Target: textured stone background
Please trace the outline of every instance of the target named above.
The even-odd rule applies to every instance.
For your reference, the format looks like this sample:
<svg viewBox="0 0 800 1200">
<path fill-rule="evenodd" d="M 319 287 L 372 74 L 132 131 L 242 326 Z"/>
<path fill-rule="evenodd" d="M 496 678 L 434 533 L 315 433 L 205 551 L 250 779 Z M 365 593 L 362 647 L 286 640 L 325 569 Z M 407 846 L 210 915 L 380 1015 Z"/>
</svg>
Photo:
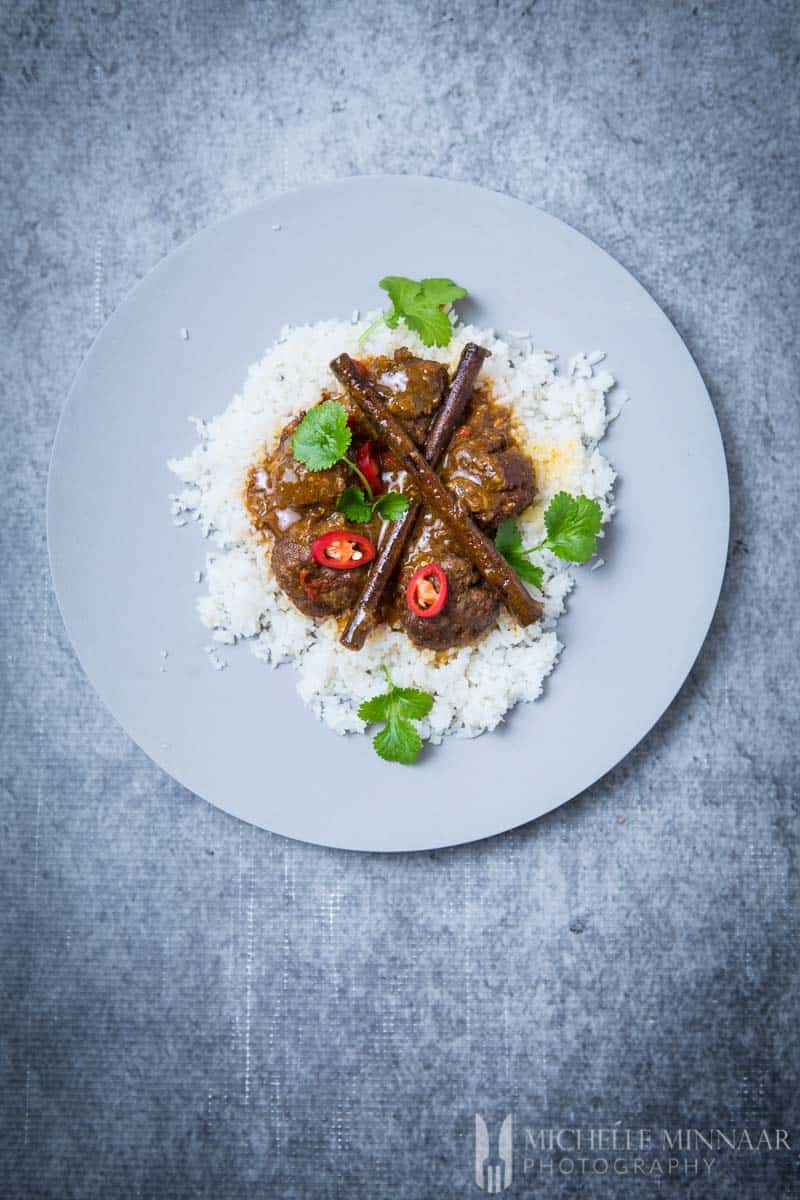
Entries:
<svg viewBox="0 0 800 1200">
<path fill-rule="evenodd" d="M 498 0 L 493 4 L 400 3 L 41 3 L 2 4 L 1 315 L 4 435 L 0 441 L 2 613 L 2 901 L 0 905 L 0 1194 L 4 1197 L 392 1197 L 413 1200 L 476 1194 L 470 1160 L 473 1113 L 515 1113 L 519 1125 L 785 1126 L 800 1147 L 797 1005 L 797 573 L 792 548 L 797 527 L 798 10 L 792 2 L 671 3 Z M 98 703 L 72 654 L 49 588 L 42 510 L 48 455 L 65 390 L 102 321 L 149 268 L 197 229 L 278 189 L 349 174 L 381 171 L 447 175 L 488 185 L 541 205 L 596 239 L 642 279 L 682 332 L 710 387 L 729 454 L 734 516 L 730 568 L 712 635 L 680 697 L 646 742 L 591 792 L 534 825 L 481 845 L 405 857 L 358 856 L 292 843 L 240 824 L 185 793 L 142 755 Z M 509 1195 L 779 1198 L 798 1195 L 796 1155 L 720 1156 L 710 1181 L 520 1176 Z"/>
</svg>

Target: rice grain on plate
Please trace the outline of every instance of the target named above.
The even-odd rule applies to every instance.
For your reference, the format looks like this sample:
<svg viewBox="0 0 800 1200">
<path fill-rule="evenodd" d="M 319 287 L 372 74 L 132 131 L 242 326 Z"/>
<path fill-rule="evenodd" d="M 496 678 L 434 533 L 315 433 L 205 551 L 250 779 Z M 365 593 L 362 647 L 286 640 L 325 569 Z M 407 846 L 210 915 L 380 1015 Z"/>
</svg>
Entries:
<svg viewBox="0 0 800 1200">
<path fill-rule="evenodd" d="M 364 730 L 356 710 L 363 699 L 383 689 L 382 663 L 388 667 L 396 683 L 432 692 L 436 703 L 419 731 L 436 743 L 447 733 L 470 737 L 493 728 L 517 702 L 537 699 L 561 649 L 554 629 L 574 580 L 572 567 L 548 553 L 539 557 L 545 569 L 542 622 L 523 630 L 503 611 L 496 627 L 476 643 L 451 652 L 443 664 L 430 652 L 416 649 L 404 634 L 381 625 L 358 653 L 340 646 L 336 620 L 315 621 L 300 614 L 280 589 L 269 567 L 269 548 L 252 529 L 243 499 L 247 473 L 293 415 L 318 403 L 322 389 L 337 395 L 341 390 L 327 364 L 342 351 L 359 356 L 358 338 L 369 319 L 358 322 L 333 320 L 284 329 L 275 345 L 249 371 L 243 388 L 222 414 L 208 421 L 194 419 L 200 444 L 187 456 L 168 463 L 185 486 L 178 498 L 181 512 L 195 511 L 203 532 L 216 546 L 207 556 L 203 578 L 208 590 L 198 601 L 198 614 L 218 642 L 248 639 L 254 654 L 275 666 L 291 661 L 298 672 L 298 693 L 314 713 L 339 734 Z M 487 330 L 458 325 L 447 348 L 427 347 L 407 328 L 379 328 L 369 337 L 370 355 L 391 355 L 400 345 L 454 369 L 464 345 L 471 340 L 493 351 L 481 373 L 493 386 L 495 400 L 512 404 L 526 450 L 536 464 L 537 502 L 518 519 L 526 546 L 544 537 L 542 513 L 559 490 L 599 500 L 606 521 L 611 515 L 614 471 L 597 447 L 608 425 L 606 396 L 615 381 L 607 370 L 594 371 L 600 355 L 576 354 L 562 375 L 551 352 L 509 345 Z"/>
</svg>

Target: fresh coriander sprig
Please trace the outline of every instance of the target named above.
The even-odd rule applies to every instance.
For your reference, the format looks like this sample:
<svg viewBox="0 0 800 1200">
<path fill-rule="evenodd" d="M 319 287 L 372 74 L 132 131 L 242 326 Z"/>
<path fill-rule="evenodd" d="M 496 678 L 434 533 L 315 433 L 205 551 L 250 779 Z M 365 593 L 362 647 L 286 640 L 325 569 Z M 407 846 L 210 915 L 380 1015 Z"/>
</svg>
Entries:
<svg viewBox="0 0 800 1200">
<path fill-rule="evenodd" d="M 352 439 L 352 433 L 348 425 L 348 414 L 345 406 L 336 401 L 326 400 L 308 411 L 299 424 L 292 438 L 292 449 L 294 457 L 311 471 L 319 471 L 332 467 L 346 454 Z"/>
<path fill-rule="evenodd" d="M 464 298 L 468 292 L 448 278 L 427 278 L 417 281 L 402 276 L 385 276 L 378 285 L 387 292 L 391 301 L 391 308 L 376 319 L 360 336 L 358 340 L 361 345 L 380 324 L 385 324 L 392 329 L 397 327 L 398 321 L 402 318 L 408 328 L 418 333 L 425 346 L 446 346 L 451 339 L 453 327 L 446 309 L 456 300 Z"/>
<path fill-rule="evenodd" d="M 327 400 L 313 408 L 303 417 L 292 438 L 292 449 L 294 458 L 313 472 L 328 469 L 342 461 L 354 472 L 363 485 L 363 489 L 353 485 L 344 489 L 337 504 L 337 511 L 344 513 L 352 522 L 367 523 L 376 512 L 387 520 L 396 520 L 408 510 L 410 502 L 403 494 L 391 492 L 375 497 L 371 486 L 360 468 L 346 455 L 352 439 L 346 408 L 337 401 Z"/>
<path fill-rule="evenodd" d="M 385 760 L 409 765 L 415 762 L 422 747 L 422 740 L 411 722 L 426 717 L 433 706 L 434 697 L 430 694 L 416 689 L 396 687 L 387 668 L 383 666 L 388 686 L 387 691 L 364 701 L 358 709 L 358 716 L 367 723 L 385 722 L 384 728 L 373 737 L 373 745 L 378 755 Z"/>
<path fill-rule="evenodd" d="M 535 552 L 539 547 L 524 549 L 521 535 L 517 522 L 511 517 L 504 520 L 498 529 L 495 538 L 495 545 L 500 553 L 512 567 L 523 581 L 541 590 L 543 579 L 543 569 L 529 562 L 527 556 Z"/>
<path fill-rule="evenodd" d="M 602 524 L 602 511 L 598 502 L 583 495 L 573 496 L 561 491 L 553 498 L 544 514 L 547 536 L 535 546 L 523 549 L 522 538 L 516 520 L 507 517 L 498 530 L 494 541 L 498 550 L 524 581 L 541 590 L 544 569 L 529 562 L 529 556 L 540 550 L 548 550 L 565 561 L 580 563 L 586 562 L 596 552 L 596 540 Z"/>
<path fill-rule="evenodd" d="M 410 506 L 409 498 L 400 493 L 387 492 L 369 501 L 362 489 L 352 484 L 343 490 L 337 503 L 337 511 L 343 513 L 353 523 L 367 523 L 376 513 L 388 521 L 397 520 L 405 514 Z"/>
<path fill-rule="evenodd" d="M 347 455 L 352 439 L 352 432 L 349 427 L 347 410 L 339 401 L 326 400 L 308 411 L 301 421 L 292 438 L 292 449 L 295 459 L 314 472 L 331 468 L 341 460 L 358 476 L 370 501 L 374 499 L 371 486 L 360 469 Z"/>
</svg>

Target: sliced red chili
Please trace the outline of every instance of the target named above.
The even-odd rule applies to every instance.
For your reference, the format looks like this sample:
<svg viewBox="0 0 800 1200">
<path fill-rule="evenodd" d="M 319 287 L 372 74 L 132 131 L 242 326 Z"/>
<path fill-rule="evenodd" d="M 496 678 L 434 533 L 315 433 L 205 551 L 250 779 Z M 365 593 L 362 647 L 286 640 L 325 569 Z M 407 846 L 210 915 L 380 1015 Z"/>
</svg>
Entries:
<svg viewBox="0 0 800 1200">
<path fill-rule="evenodd" d="M 338 528 L 323 535 L 313 541 L 311 548 L 313 558 L 318 564 L 340 570 L 349 570 L 364 566 L 375 558 L 375 548 L 372 542 L 362 535 Z"/>
<path fill-rule="evenodd" d="M 380 473 L 380 462 L 378 449 L 374 442 L 367 440 L 358 447 L 355 460 L 357 466 L 368 482 L 374 495 L 379 495 L 385 490 Z"/>
<path fill-rule="evenodd" d="M 420 567 L 412 576 L 406 590 L 406 598 L 408 606 L 415 615 L 425 618 L 433 617 L 442 611 L 447 599 L 448 589 L 447 577 L 441 566 L 435 562 Z"/>
</svg>

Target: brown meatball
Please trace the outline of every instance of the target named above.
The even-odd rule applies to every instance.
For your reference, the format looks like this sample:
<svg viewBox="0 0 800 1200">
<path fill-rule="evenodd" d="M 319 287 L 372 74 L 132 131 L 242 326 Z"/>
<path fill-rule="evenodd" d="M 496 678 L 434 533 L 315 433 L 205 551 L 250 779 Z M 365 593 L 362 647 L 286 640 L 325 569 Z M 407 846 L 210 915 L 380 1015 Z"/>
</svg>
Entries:
<svg viewBox="0 0 800 1200">
<path fill-rule="evenodd" d="M 364 568 L 345 570 L 320 565 L 313 558 L 311 547 L 315 539 L 334 529 L 347 529 L 367 537 L 374 542 L 376 534 L 375 524 L 350 525 L 340 514 L 335 513 L 323 520 L 312 518 L 297 521 L 276 539 L 272 550 L 271 565 L 277 581 L 296 607 L 307 616 L 317 618 L 340 615 L 350 610 L 356 604 L 365 576 Z"/>
<path fill-rule="evenodd" d="M 415 550 L 401 571 L 399 605 L 401 625 L 414 644 L 420 648 L 440 650 L 463 646 L 474 641 L 492 625 L 497 617 L 500 605 L 499 600 L 473 564 L 453 551 L 432 540 L 429 551 L 419 554 Z M 426 562 L 438 562 L 447 577 L 448 595 L 442 611 L 433 617 L 419 617 L 410 610 L 405 600 L 405 591 L 413 572 Z"/>
<path fill-rule="evenodd" d="M 340 462 L 330 469 L 312 472 L 295 459 L 292 450 L 292 438 L 304 414 L 300 414 L 285 427 L 280 437 L 278 445 L 267 465 L 267 502 L 269 507 L 279 509 L 295 509 L 314 504 L 335 503 L 342 490 L 347 486 L 351 473 L 346 464 Z"/>
<path fill-rule="evenodd" d="M 380 392 L 390 412 L 402 423 L 413 440 L 419 444 L 424 441 L 431 416 L 441 403 L 449 383 L 448 372 L 444 365 L 434 361 L 418 358 L 405 348 L 399 348 L 392 357 L 378 356 L 369 361 L 369 372 Z"/>
<path fill-rule="evenodd" d="M 532 503 L 536 492 L 533 465 L 521 451 L 510 445 L 507 438 L 491 426 L 474 429 L 466 425 L 456 435 L 442 465 L 441 478 L 449 489 L 465 506 L 479 523 L 489 529 L 496 529 L 505 518 L 520 513 Z"/>
</svg>

